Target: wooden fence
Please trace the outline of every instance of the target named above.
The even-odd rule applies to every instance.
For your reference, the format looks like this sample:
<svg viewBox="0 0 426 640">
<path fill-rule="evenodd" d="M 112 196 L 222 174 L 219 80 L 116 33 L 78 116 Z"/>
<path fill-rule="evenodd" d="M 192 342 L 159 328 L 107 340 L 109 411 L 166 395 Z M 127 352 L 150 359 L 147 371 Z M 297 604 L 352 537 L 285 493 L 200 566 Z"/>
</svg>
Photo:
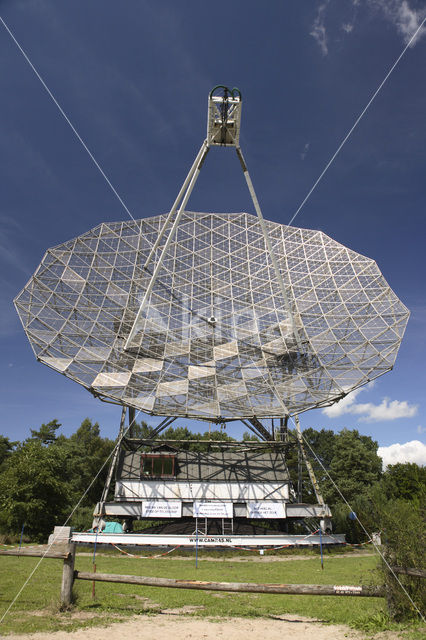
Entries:
<svg viewBox="0 0 426 640">
<path fill-rule="evenodd" d="M 72 600 L 72 590 L 74 579 L 74 568 L 76 549 L 76 545 L 74 543 L 63 545 L 52 545 L 45 549 L 38 547 L 29 547 L 6 549 L 0 550 L 0 555 L 37 557 L 55 559 L 62 559 L 64 563 L 62 575 L 60 600 L 63 607 L 70 607 Z"/>
<path fill-rule="evenodd" d="M 385 597 L 384 587 L 374 586 L 327 585 L 285 584 L 239 583 L 187 580 L 130 575 L 108 574 L 78 571 L 74 569 L 76 550 L 76 543 L 63 545 L 53 545 L 44 549 L 37 547 L 26 547 L 19 549 L 0 550 L 0 555 L 40 557 L 63 560 L 63 568 L 60 597 L 62 606 L 69 607 L 72 601 L 72 591 L 74 580 L 83 580 L 105 582 L 133 584 L 154 587 L 236 592 L 334 596 Z M 393 567 L 395 572 L 422 578 L 426 578 L 426 571 L 399 567 Z"/>
</svg>

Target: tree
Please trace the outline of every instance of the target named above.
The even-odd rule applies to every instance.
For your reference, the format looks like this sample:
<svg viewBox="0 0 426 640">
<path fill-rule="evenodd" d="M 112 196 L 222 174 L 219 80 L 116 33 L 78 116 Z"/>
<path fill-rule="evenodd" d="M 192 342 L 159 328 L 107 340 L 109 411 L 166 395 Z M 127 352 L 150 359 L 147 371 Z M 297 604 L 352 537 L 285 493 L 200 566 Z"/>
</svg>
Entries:
<svg viewBox="0 0 426 640">
<path fill-rule="evenodd" d="M 243 434 L 242 440 L 245 442 L 260 442 L 260 440 L 258 436 L 253 433 L 251 433 L 247 431 L 246 430 Z"/>
<path fill-rule="evenodd" d="M 187 427 L 173 427 L 171 426 L 162 433 L 157 436 L 157 440 L 162 441 L 168 441 L 166 440 L 176 441 L 176 444 L 180 449 L 194 451 L 207 451 L 209 446 L 209 441 L 216 441 L 231 442 L 236 440 L 221 430 L 206 431 L 203 434 L 190 431 Z M 141 439 L 149 438 L 151 434 L 151 428 L 146 425 L 142 430 L 138 429 L 139 432 L 142 431 Z"/>
<path fill-rule="evenodd" d="M 387 499 L 401 499 L 409 501 L 417 501 L 424 504 L 426 496 L 426 467 L 421 467 L 414 463 L 397 463 L 388 466 L 382 477 L 381 486 L 383 492 Z"/>
<path fill-rule="evenodd" d="M 65 460 L 60 450 L 54 445 L 47 447 L 43 446 L 42 441 L 30 440 L 19 445 L 6 462 L 0 477 L 0 505 L 2 513 L 2 525 L 7 528 L 9 532 L 17 533 L 25 523 L 26 532 L 34 539 L 46 540 L 49 533 L 53 530 L 53 526 L 63 519 L 68 506 L 67 495 L 67 483 L 63 473 Z"/>
<path fill-rule="evenodd" d="M 353 523 L 347 518 L 351 510 L 347 505 L 341 495 L 341 493 L 357 514 L 362 514 L 362 520 L 368 531 L 370 523 L 373 531 L 378 529 L 377 518 L 369 493 L 369 488 L 377 482 L 381 475 L 382 460 L 377 454 L 378 444 L 368 436 L 363 436 L 356 430 L 343 429 L 338 435 L 330 430 L 316 430 L 309 428 L 303 431 L 304 449 L 310 459 L 324 499 L 330 507 L 333 514 L 333 526 L 336 531 L 346 534 L 348 542 L 359 542 L 365 538 L 363 531 L 357 522 Z M 293 484 L 297 485 L 298 475 L 298 447 L 296 445 L 290 448 L 286 458 Z M 315 502 L 316 498 L 305 466 L 302 461 L 302 481 L 303 485 L 302 500 L 306 502 Z M 295 431 L 289 430 L 290 442 L 296 443 Z"/>
<path fill-rule="evenodd" d="M 100 428 L 98 422 L 94 423 L 87 417 L 74 434 L 60 445 L 66 454 L 65 473 L 69 483 L 69 489 L 70 501 L 74 504 L 80 499 L 83 493 L 87 492 L 81 506 L 94 505 L 100 498 L 108 470 L 108 466 L 106 462 L 114 447 L 114 442 L 100 436 Z"/>
<path fill-rule="evenodd" d="M 303 431 L 303 436 L 307 453 L 311 457 L 313 457 L 312 450 L 323 466 L 328 469 L 329 468 L 335 452 L 335 447 L 337 435 L 331 430 L 322 429 L 318 431 L 312 428 L 308 428 Z M 321 467 L 321 466 L 317 461 L 316 463 Z M 322 470 L 321 475 L 324 473 Z"/>
<path fill-rule="evenodd" d="M 55 435 L 60 425 L 57 420 L 53 420 L 37 429 L 31 429 L 31 436 L 17 447 L 6 438 L 0 438 L 0 526 L 5 533 L 18 533 L 24 523 L 28 535 L 34 539 L 45 540 L 56 524 L 62 524 L 81 498 L 86 493 L 77 512 L 73 516 L 72 522 L 89 522 L 91 518 L 90 513 L 100 497 L 105 481 L 108 468 L 108 458 L 115 444 L 110 440 L 101 437 L 99 425 L 86 418 L 70 438 Z"/>
<path fill-rule="evenodd" d="M 366 495 L 368 488 L 380 479 L 382 468 L 382 459 L 377 455 L 378 443 L 367 436 L 360 435 L 357 430 L 344 429 L 335 436 L 333 452 L 329 466 L 329 474 L 333 482 L 327 478 L 324 482 L 324 499 L 330 504 L 341 502 L 341 493 L 349 504 L 361 495 Z"/>
<path fill-rule="evenodd" d="M 74 434 L 69 438 L 73 442 L 78 442 L 82 447 L 86 448 L 88 452 L 93 452 L 96 448 L 99 443 L 100 435 L 100 428 L 98 423 L 92 424 L 92 422 L 89 418 L 85 418 L 82 422 L 80 426 Z"/>
<path fill-rule="evenodd" d="M 55 419 L 46 424 L 42 424 L 39 430 L 30 429 L 31 433 L 31 438 L 28 440 L 34 440 L 39 441 L 43 444 L 48 446 L 57 440 L 56 432 L 62 425 Z"/>
<path fill-rule="evenodd" d="M 6 437 L 0 434 L 0 468 L 3 463 L 12 453 L 14 449 L 18 444 L 18 441 L 12 442 Z"/>
<path fill-rule="evenodd" d="M 387 562 L 382 562 L 382 570 L 386 586 L 387 602 L 390 614 L 396 621 L 417 616 L 417 611 L 401 588 L 401 582 L 418 610 L 424 611 L 426 607 L 426 591 L 424 587 L 424 579 L 407 575 L 398 575 L 398 581 L 389 567 L 400 566 L 406 568 L 426 569 L 426 556 L 424 552 L 426 542 L 425 513 L 424 505 L 411 501 L 397 499 L 388 501 L 379 511 L 384 547 L 384 556 Z"/>
<path fill-rule="evenodd" d="M 207 441 L 211 440 L 214 441 L 231 442 L 235 442 L 235 439 L 231 436 L 227 434 L 224 430 L 215 429 L 211 431 L 206 431 L 202 434 L 197 434 L 198 438 L 203 441 Z"/>
<path fill-rule="evenodd" d="M 142 439 L 148 439 L 151 435 L 152 427 L 148 425 L 144 420 L 139 423 L 138 424 L 135 420 L 131 426 L 130 426 L 128 431 L 126 435 L 131 438 Z"/>
<path fill-rule="evenodd" d="M 195 434 L 190 431 L 187 427 L 173 427 L 169 426 L 159 437 L 160 439 L 165 440 L 179 440 L 184 441 L 189 440 L 198 439 L 199 434 Z"/>
<path fill-rule="evenodd" d="M 321 429 L 320 431 L 310 428 L 303 430 L 304 449 L 311 462 L 321 490 L 325 488 L 327 480 L 327 474 L 324 470 L 324 467 L 328 470 L 334 455 L 336 435 L 332 430 Z M 289 441 L 290 445 L 286 454 L 286 461 L 293 484 L 296 487 L 298 483 L 298 470 L 300 453 L 295 429 L 289 429 Z M 309 503 L 316 502 L 316 498 L 306 466 L 302 459 L 302 501 Z"/>
</svg>

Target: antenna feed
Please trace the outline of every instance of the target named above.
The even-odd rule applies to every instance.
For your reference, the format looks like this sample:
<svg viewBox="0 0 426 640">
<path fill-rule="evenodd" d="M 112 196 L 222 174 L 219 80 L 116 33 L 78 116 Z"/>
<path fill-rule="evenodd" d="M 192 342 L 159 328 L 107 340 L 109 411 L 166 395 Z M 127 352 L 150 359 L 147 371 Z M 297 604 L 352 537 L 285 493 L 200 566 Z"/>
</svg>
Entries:
<svg viewBox="0 0 426 640">
<path fill-rule="evenodd" d="M 218 85 L 213 88 L 209 94 L 208 101 L 207 142 L 209 146 L 228 146 L 239 147 L 239 140 L 241 116 L 242 98 L 240 90 L 237 88 L 230 89 L 224 85 Z"/>
</svg>

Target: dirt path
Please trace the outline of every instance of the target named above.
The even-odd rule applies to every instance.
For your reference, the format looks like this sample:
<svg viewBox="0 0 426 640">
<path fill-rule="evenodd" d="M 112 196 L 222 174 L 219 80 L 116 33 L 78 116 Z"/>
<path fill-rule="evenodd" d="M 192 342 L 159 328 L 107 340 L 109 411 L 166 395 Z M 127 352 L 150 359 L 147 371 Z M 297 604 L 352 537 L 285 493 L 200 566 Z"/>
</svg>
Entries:
<svg viewBox="0 0 426 640">
<path fill-rule="evenodd" d="M 141 616 L 105 627 L 86 628 L 71 632 L 38 633 L 29 635 L 13 635 L 10 640 L 98 640 L 103 637 L 112 640 L 161 640 L 169 640 L 173 638 L 177 640 L 281 640 L 289 636 L 292 640 L 342 640 L 362 640 L 367 636 L 343 626 L 325 625 L 301 616 L 287 615 L 271 618 L 258 618 L 254 619 L 242 618 L 223 619 L 215 618 L 207 619 L 165 614 L 154 616 Z M 400 637 L 397 633 L 379 634 L 383 640 L 395 640 Z"/>
</svg>

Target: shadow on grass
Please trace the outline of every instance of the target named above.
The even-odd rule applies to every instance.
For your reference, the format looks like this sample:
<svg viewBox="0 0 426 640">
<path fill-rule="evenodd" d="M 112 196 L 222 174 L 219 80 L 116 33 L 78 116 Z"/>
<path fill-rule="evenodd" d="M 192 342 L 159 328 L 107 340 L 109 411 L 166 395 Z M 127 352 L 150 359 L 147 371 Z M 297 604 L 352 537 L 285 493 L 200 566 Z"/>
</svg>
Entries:
<svg viewBox="0 0 426 640">
<path fill-rule="evenodd" d="M 276 620 L 289 623 L 304 623 L 304 624 L 312 622 L 312 623 L 325 624 L 330 624 L 330 622 L 326 620 L 322 620 L 317 618 L 308 619 L 310 618 L 300 619 L 295 619 L 282 616 L 272 615 L 274 614 L 270 614 L 265 616 L 267 618 Z"/>
</svg>

